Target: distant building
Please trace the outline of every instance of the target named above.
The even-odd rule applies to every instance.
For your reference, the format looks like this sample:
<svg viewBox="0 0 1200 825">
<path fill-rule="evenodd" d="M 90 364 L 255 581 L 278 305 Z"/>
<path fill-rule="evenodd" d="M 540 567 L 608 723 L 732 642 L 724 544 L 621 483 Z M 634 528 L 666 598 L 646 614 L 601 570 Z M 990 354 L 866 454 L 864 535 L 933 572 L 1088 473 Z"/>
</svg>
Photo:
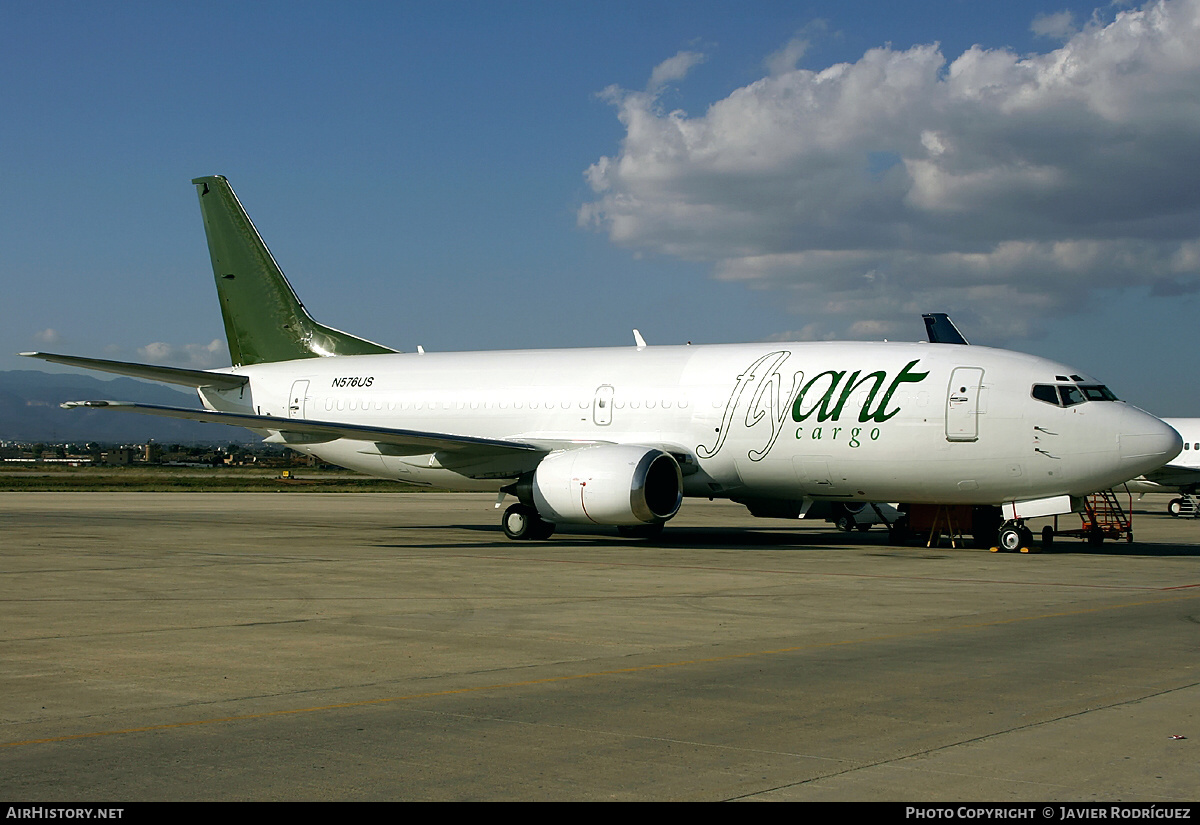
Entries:
<svg viewBox="0 0 1200 825">
<path fill-rule="evenodd" d="M 126 447 L 120 447 L 107 450 L 102 453 L 101 463 L 108 466 L 126 466 L 132 464 L 133 460 L 133 449 Z"/>
</svg>

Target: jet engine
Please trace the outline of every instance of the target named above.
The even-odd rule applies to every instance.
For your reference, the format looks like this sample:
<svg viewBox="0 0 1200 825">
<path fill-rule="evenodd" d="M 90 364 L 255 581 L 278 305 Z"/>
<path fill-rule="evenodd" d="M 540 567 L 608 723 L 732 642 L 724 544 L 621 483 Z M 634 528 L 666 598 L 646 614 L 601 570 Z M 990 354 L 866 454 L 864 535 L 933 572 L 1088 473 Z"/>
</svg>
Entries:
<svg viewBox="0 0 1200 825">
<path fill-rule="evenodd" d="M 682 475 L 679 465 L 671 455 L 658 449 L 631 445 L 597 445 L 550 454 L 539 463 L 533 474 L 517 484 L 514 491 L 522 501 L 533 505 L 540 517 L 550 522 L 571 522 L 623 526 L 661 524 L 675 515 L 682 501 Z"/>
</svg>

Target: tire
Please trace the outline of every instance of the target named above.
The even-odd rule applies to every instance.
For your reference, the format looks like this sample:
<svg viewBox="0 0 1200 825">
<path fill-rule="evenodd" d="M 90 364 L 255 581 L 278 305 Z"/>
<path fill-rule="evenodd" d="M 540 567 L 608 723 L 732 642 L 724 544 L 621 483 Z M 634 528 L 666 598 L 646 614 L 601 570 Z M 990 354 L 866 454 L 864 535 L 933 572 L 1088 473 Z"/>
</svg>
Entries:
<svg viewBox="0 0 1200 825">
<path fill-rule="evenodd" d="M 869 531 L 871 527 L 871 523 L 857 523 L 856 526 L 859 532 L 865 532 Z"/>
<path fill-rule="evenodd" d="M 1054 541 L 1054 529 L 1048 525 L 1043 527 L 1041 535 L 1041 543 L 1043 550 L 1049 550 L 1052 548 Z"/>
<path fill-rule="evenodd" d="M 999 531 L 997 541 L 999 548 L 1006 552 L 1016 552 L 1021 548 L 1023 541 L 1022 530 L 1014 526 L 1006 525 Z"/>
<path fill-rule="evenodd" d="M 542 520 L 535 509 L 523 504 L 513 504 L 505 512 L 502 519 L 502 526 L 506 536 L 513 540 L 528 540 L 546 538 L 554 531 L 554 525 Z"/>
<path fill-rule="evenodd" d="M 843 514 L 837 518 L 836 525 L 838 530 L 849 533 L 855 529 L 856 523 L 854 517 L 848 514 Z"/>
<path fill-rule="evenodd" d="M 1167 506 L 1167 513 L 1173 517 L 1179 517 L 1182 509 L 1183 499 L 1179 498 L 1175 498 L 1170 501 Z"/>
</svg>

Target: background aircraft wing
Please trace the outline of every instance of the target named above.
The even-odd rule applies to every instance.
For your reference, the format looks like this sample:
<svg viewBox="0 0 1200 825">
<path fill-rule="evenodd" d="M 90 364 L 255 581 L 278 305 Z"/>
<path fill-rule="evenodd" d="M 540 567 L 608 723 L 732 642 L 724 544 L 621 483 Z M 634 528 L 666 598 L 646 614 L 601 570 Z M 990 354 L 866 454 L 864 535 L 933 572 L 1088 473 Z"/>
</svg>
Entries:
<svg viewBox="0 0 1200 825">
<path fill-rule="evenodd" d="M 1200 469 L 1178 465 L 1168 464 L 1156 470 L 1145 474 L 1146 480 L 1168 487 L 1186 487 L 1200 484 Z"/>
</svg>

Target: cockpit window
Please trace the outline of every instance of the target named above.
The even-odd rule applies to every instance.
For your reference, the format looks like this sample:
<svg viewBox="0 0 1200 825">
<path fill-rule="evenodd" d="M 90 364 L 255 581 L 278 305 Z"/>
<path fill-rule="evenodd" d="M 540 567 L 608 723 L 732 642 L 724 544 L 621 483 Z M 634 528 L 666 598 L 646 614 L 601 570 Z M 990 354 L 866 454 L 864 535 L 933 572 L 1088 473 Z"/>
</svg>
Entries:
<svg viewBox="0 0 1200 825">
<path fill-rule="evenodd" d="M 1087 399 L 1079 388 L 1073 385 L 1059 385 L 1058 389 L 1062 402 L 1062 406 L 1067 407 L 1080 403 L 1084 403 Z"/>
<path fill-rule="evenodd" d="M 1117 397 L 1105 385 L 1087 385 L 1061 384 L 1057 385 L 1045 384 L 1034 384 L 1031 393 L 1032 397 L 1042 402 L 1062 407 L 1068 407 L 1089 401 L 1118 401 Z"/>
<path fill-rule="evenodd" d="M 1060 404 L 1055 385 L 1038 384 L 1033 386 L 1031 393 L 1032 397 L 1038 400 L 1057 406 L 1061 405 Z"/>
</svg>

